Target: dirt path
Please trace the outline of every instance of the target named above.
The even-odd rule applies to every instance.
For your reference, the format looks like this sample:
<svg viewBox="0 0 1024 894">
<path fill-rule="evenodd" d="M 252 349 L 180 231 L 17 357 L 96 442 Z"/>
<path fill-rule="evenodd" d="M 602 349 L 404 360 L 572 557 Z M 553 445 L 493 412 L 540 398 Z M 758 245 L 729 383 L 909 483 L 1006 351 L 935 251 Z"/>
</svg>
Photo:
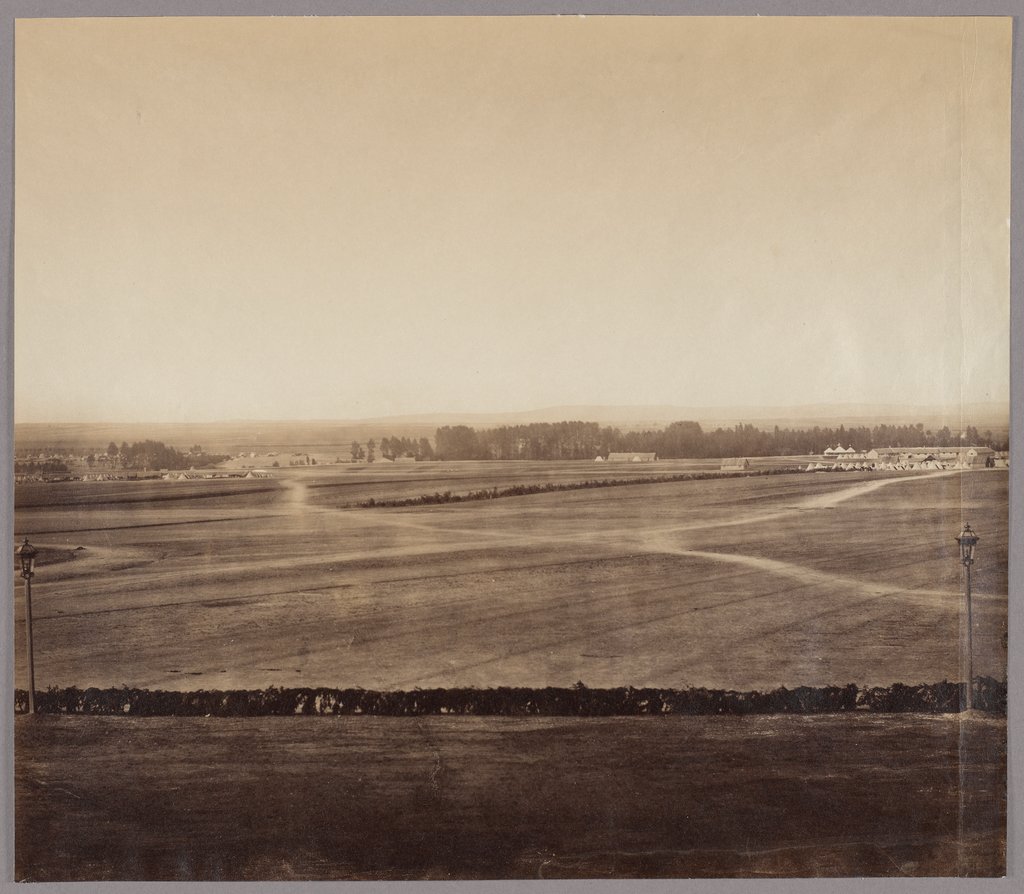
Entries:
<svg viewBox="0 0 1024 894">
<path fill-rule="evenodd" d="M 917 480 L 924 476 L 914 476 L 907 478 L 889 478 L 859 483 L 843 490 L 832 493 L 828 493 L 806 498 L 801 503 L 800 508 L 809 509 L 816 509 L 831 508 L 843 502 L 866 494 L 887 486 L 912 480 Z M 959 473 L 955 471 L 931 472 L 929 478 L 947 477 Z"/>
<path fill-rule="evenodd" d="M 800 512 L 831 509 L 844 502 L 861 497 L 887 486 L 918 480 L 924 476 L 915 476 L 906 478 L 891 478 L 859 483 L 838 491 L 802 498 L 792 504 L 777 509 L 755 510 L 743 513 L 733 518 L 691 522 L 681 525 L 675 525 L 653 530 L 654 534 L 673 533 L 680 533 L 690 530 L 700 530 L 756 524 L 782 519 Z M 931 473 L 936 477 L 942 477 L 955 474 L 955 472 Z"/>
<path fill-rule="evenodd" d="M 670 541 L 666 535 L 678 533 L 698 526 L 688 525 L 661 529 L 652 533 L 655 537 L 646 539 L 644 544 L 646 551 L 684 556 L 692 556 L 720 562 L 737 564 L 758 571 L 788 577 L 804 585 L 837 586 L 848 588 L 868 597 L 880 597 L 899 593 L 919 601 L 934 602 L 935 598 L 960 599 L 960 592 L 937 590 L 914 590 L 842 576 L 796 564 L 753 555 L 686 549 Z M 858 498 L 893 484 L 915 479 L 901 478 L 890 478 L 874 481 L 862 482 L 842 490 L 806 498 L 793 506 L 761 513 L 751 512 L 740 518 L 723 522 L 713 521 L 702 527 L 722 527 L 732 525 L 761 523 L 778 519 L 800 511 L 830 509 L 849 500 Z M 984 599 L 1003 598 L 999 595 L 975 593 L 976 597 Z M 935 478 L 957 474 L 953 470 L 933 474 Z"/>
<path fill-rule="evenodd" d="M 792 563 L 756 556 L 677 548 L 665 544 L 652 551 L 683 556 L 693 556 L 719 562 L 737 564 L 758 571 L 789 577 L 804 585 L 833 586 L 847 587 L 867 596 L 879 597 L 900 594 L 932 604 L 938 599 L 960 599 L 962 595 L 956 591 L 911 589 L 832 574 Z M 972 592 L 972 598 L 989 599 L 1002 599 L 998 595 Z"/>
<path fill-rule="evenodd" d="M 308 483 L 292 478 L 281 479 L 281 484 L 284 490 L 284 501 L 285 505 L 289 511 L 295 513 L 308 511 Z"/>
</svg>

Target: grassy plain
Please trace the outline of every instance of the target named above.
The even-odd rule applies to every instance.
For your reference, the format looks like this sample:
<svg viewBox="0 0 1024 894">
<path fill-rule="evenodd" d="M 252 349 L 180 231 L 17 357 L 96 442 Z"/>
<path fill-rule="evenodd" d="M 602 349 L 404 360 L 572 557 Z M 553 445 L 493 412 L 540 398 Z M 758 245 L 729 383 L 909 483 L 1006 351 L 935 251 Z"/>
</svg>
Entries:
<svg viewBox="0 0 1024 894">
<path fill-rule="evenodd" d="M 954 536 L 966 517 L 982 535 L 975 572 L 975 673 L 1004 679 L 1006 657 L 1008 475 L 999 470 L 949 474 L 801 474 L 648 484 L 403 509 L 345 509 L 358 500 L 692 470 L 693 464 L 599 467 L 589 463 L 462 464 L 287 469 L 270 481 L 100 482 L 23 486 L 16 491 L 16 532 L 42 548 L 33 592 L 37 686 L 120 686 L 181 689 L 317 685 L 385 689 L 437 686 L 648 686 L 750 689 L 855 683 L 865 686 L 963 679 L 961 578 Z M 17 717 L 16 722 L 16 869 L 18 877 L 44 880 L 435 878 L 999 874 L 1005 845 L 1005 721 L 997 718 L 858 714 L 820 717 L 508 718 L 213 718 Z M 25 686 L 21 589 L 16 600 L 16 685 Z"/>
<path fill-rule="evenodd" d="M 345 509 L 353 501 L 536 483 L 673 473 L 695 468 L 692 464 L 601 466 L 593 463 L 439 463 L 408 466 L 281 470 L 279 477 L 263 481 L 101 482 L 22 486 L 16 492 L 16 531 L 44 549 L 33 586 L 37 685 L 120 686 L 178 689 L 316 685 L 386 689 L 437 686 L 553 685 L 772 688 L 783 685 L 881 685 L 961 679 L 962 588 L 954 538 L 964 517 L 982 534 L 975 574 L 975 673 L 1004 678 L 1007 576 L 1007 472 L 998 470 L 945 474 L 820 473 L 651 484 L 402 509 Z M 16 685 L 25 686 L 20 588 L 16 602 Z"/>
</svg>

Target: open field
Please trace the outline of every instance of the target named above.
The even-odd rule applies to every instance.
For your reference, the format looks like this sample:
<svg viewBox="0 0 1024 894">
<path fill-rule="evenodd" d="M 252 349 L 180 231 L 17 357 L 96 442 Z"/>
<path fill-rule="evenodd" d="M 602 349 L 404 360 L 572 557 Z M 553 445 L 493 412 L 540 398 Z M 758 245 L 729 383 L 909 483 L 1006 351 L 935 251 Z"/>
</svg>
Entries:
<svg viewBox="0 0 1024 894">
<path fill-rule="evenodd" d="M 402 509 L 345 509 L 351 502 L 527 484 L 678 473 L 694 466 L 462 463 L 401 467 L 286 470 L 270 481 L 106 482 L 18 488 L 15 529 L 42 549 L 33 590 L 37 686 L 129 686 L 178 690 L 316 686 L 398 689 L 476 686 L 700 687 L 747 690 L 855 684 L 863 687 L 962 679 L 963 587 L 954 537 L 966 517 L 982 535 L 974 577 L 975 675 L 1006 679 L 1008 472 L 791 474 L 644 484 Z M 852 714 L 827 716 L 589 718 L 379 717 L 175 718 L 21 716 L 16 721 L 16 856 L 18 877 L 37 879 L 309 879 L 695 876 L 990 875 L 1003 871 L 1006 720 L 993 717 Z M 16 599 L 16 685 L 24 685 L 22 600 Z"/>
<path fill-rule="evenodd" d="M 990 875 L 1001 874 L 1005 844 L 1005 720 L 981 718 L 849 715 L 824 717 L 515 719 L 497 718 L 17 718 L 16 877 L 35 880 L 98 879 L 320 879 Z"/>
<path fill-rule="evenodd" d="M 356 499 L 594 477 L 593 463 L 460 463 L 364 472 L 302 470 L 267 481 L 119 482 L 19 487 L 15 528 L 45 550 L 34 584 L 37 684 L 184 689 L 314 685 L 387 689 L 435 686 L 552 685 L 706 687 L 762 690 L 784 685 L 881 685 L 963 679 L 959 658 L 963 604 L 954 536 L 965 516 L 983 536 L 974 575 L 976 675 L 1005 677 L 1007 484 L 1006 470 L 940 474 L 809 474 L 652 484 L 416 508 L 356 510 L 336 508 Z M 21 589 L 16 604 L 16 685 L 25 686 Z M 677 471 L 667 468 L 605 467 L 609 477 Z"/>
</svg>

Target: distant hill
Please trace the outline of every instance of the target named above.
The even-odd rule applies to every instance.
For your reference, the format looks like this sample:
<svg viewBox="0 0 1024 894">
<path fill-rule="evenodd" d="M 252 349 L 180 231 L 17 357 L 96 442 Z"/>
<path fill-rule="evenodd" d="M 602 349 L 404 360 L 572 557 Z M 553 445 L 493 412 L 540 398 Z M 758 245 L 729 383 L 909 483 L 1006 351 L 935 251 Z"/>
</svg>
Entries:
<svg viewBox="0 0 1024 894">
<path fill-rule="evenodd" d="M 300 450 L 315 453 L 334 451 L 345 457 L 351 442 L 387 437 L 432 438 L 438 426 L 463 424 L 479 429 L 534 422 L 589 421 L 626 430 L 659 429 L 674 421 L 698 421 L 706 430 L 746 423 L 762 428 L 799 428 L 922 423 L 926 429 L 938 430 L 945 426 L 956 431 L 967 424 L 1004 438 L 1009 428 L 1009 406 L 1002 403 L 989 403 L 960 408 L 906 405 L 824 404 L 787 407 L 756 407 L 606 406 L 568 405 L 512 413 L 433 413 L 352 420 L 199 422 L 195 423 L 15 423 L 14 431 L 15 448 L 56 447 L 104 449 L 109 442 L 156 440 L 183 450 L 197 443 L 209 452 L 236 453 L 241 451 Z"/>
<path fill-rule="evenodd" d="M 47 447 L 81 449 L 105 449 L 109 443 L 133 442 L 153 439 L 183 450 L 198 444 L 207 452 L 235 454 L 244 450 L 258 453 L 296 451 L 318 454 L 333 452 L 346 459 L 353 439 L 362 443 L 384 437 L 434 438 L 437 424 L 343 421 L 332 422 L 324 421 L 231 421 L 224 422 L 170 423 L 16 423 L 14 429 L 15 450 Z"/>
<path fill-rule="evenodd" d="M 606 425 L 634 428 L 665 425 L 675 421 L 697 421 L 704 427 L 734 426 L 739 423 L 797 428 L 818 425 L 873 425 L 883 423 L 922 423 L 927 428 L 957 427 L 961 425 L 1006 430 L 1009 425 L 1009 407 L 1007 403 L 989 402 L 960 407 L 944 407 L 929 405 L 820 404 L 782 407 L 747 406 L 739 407 L 688 407 L 672 405 L 630 406 L 567 405 L 511 413 L 432 413 L 359 420 L 364 424 L 461 424 L 478 427 L 574 420 L 596 422 Z"/>
</svg>

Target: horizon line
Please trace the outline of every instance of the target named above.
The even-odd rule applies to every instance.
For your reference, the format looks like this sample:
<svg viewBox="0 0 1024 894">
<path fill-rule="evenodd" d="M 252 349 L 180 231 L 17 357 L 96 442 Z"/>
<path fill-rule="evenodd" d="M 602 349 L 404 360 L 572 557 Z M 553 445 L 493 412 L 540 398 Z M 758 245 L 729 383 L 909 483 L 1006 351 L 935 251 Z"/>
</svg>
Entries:
<svg viewBox="0 0 1024 894">
<path fill-rule="evenodd" d="M 854 401 L 846 401 L 829 404 L 691 406 L 668 404 L 578 404 L 552 405 L 522 410 L 447 410 L 402 412 L 377 416 L 262 417 L 205 418 L 199 419 L 50 419 L 46 420 L 12 419 L 13 426 L 36 425 L 163 425 L 246 424 L 303 424 L 382 423 L 390 420 L 441 419 L 445 417 L 479 417 L 524 416 L 562 410 L 585 410 L 597 412 L 660 412 L 678 410 L 693 414 L 708 413 L 744 414 L 761 413 L 775 415 L 781 412 L 822 414 L 852 412 L 855 408 L 858 415 L 909 413 L 955 413 L 959 410 L 1005 410 L 1009 422 L 1011 399 L 988 400 L 959 404 L 904 404 L 884 403 L 875 405 Z"/>
</svg>

